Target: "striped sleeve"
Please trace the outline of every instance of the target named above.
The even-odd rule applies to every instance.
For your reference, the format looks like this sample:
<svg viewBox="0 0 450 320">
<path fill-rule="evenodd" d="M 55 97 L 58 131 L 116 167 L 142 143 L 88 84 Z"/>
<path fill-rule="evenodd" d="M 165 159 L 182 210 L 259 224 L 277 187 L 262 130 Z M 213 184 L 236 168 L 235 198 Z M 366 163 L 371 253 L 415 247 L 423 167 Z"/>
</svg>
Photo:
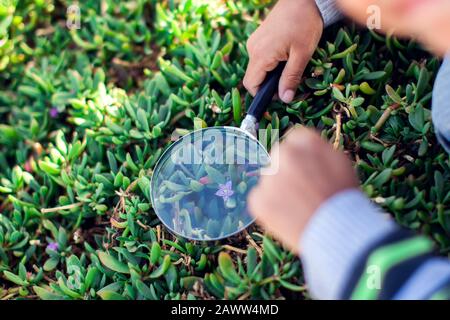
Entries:
<svg viewBox="0 0 450 320">
<path fill-rule="evenodd" d="M 341 19 L 342 19 L 343 16 L 337 7 L 336 2 L 335 0 L 315 0 L 316 3 L 322 16 L 324 22 L 324 26 L 327 27 Z"/>
<path fill-rule="evenodd" d="M 450 91 L 447 89 L 450 84 L 450 54 L 444 61 L 436 79 L 433 91 L 433 96 L 432 117 L 437 138 L 445 150 L 450 153 Z"/>
<path fill-rule="evenodd" d="M 445 288 L 450 285 L 450 260 L 442 258 L 435 257 L 433 244 L 431 240 L 423 236 L 416 236 L 400 228 L 365 197 L 363 193 L 357 190 L 348 190 L 334 196 L 321 205 L 309 223 L 300 241 L 301 255 L 307 284 L 313 297 L 320 299 L 355 299 L 359 300 L 382 299 L 428 299 L 446 296 Z"/>
</svg>

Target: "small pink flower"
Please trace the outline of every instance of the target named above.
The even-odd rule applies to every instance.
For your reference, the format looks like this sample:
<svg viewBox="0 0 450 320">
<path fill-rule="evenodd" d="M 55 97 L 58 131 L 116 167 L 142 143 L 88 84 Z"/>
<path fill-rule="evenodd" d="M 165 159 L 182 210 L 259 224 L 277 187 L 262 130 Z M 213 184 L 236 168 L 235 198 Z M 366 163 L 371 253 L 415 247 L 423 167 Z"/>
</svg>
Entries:
<svg viewBox="0 0 450 320">
<path fill-rule="evenodd" d="M 58 243 L 54 242 L 51 242 L 47 245 L 47 249 L 54 251 L 56 251 L 60 248 L 59 247 Z"/>
<path fill-rule="evenodd" d="M 205 185 L 209 183 L 210 182 L 208 176 L 205 176 L 201 178 L 200 177 L 199 182 L 204 185 Z"/>
<path fill-rule="evenodd" d="M 249 177 L 258 177 L 260 174 L 259 170 L 254 170 L 256 171 L 253 171 L 246 173 L 246 176 Z"/>
<path fill-rule="evenodd" d="M 33 169 L 31 165 L 30 160 L 29 160 L 24 164 L 24 168 L 27 172 L 31 172 L 29 173 L 33 172 Z"/>
<path fill-rule="evenodd" d="M 53 107 L 52 107 L 49 112 L 51 118 L 57 118 L 59 114 L 59 112 L 57 108 Z"/>
<path fill-rule="evenodd" d="M 219 190 L 214 194 L 218 196 L 219 196 L 223 198 L 224 202 L 228 201 L 228 200 L 234 193 L 234 191 L 232 189 L 232 180 L 228 181 L 224 184 L 219 184 Z"/>
</svg>

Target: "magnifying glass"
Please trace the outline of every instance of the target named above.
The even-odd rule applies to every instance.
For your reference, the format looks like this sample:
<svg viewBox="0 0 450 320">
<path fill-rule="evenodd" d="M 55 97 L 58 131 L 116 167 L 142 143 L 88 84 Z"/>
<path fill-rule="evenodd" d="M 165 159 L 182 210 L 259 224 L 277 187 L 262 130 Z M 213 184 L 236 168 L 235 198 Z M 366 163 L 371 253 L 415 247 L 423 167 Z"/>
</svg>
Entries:
<svg viewBox="0 0 450 320">
<path fill-rule="evenodd" d="M 204 241 L 224 239 L 240 232 L 254 222 L 247 209 L 247 197 L 252 188 L 257 184 L 260 176 L 260 170 L 269 164 L 270 158 L 264 146 L 258 141 L 256 132 L 258 124 L 277 90 L 280 77 L 285 65 L 284 61 L 268 74 L 254 99 L 240 128 L 232 127 L 212 127 L 194 131 L 182 137 L 171 145 L 161 156 L 155 167 L 151 182 L 151 201 L 156 214 L 161 221 L 172 233 L 187 239 Z"/>
</svg>

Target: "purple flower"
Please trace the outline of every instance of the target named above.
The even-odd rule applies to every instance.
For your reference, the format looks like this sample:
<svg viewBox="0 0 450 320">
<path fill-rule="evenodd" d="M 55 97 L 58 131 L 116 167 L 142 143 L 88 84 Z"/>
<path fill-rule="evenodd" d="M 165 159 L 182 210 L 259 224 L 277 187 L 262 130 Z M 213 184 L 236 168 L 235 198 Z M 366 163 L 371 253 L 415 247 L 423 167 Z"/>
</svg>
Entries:
<svg viewBox="0 0 450 320">
<path fill-rule="evenodd" d="M 232 181 L 228 181 L 224 184 L 219 184 L 219 190 L 214 194 L 216 195 L 223 198 L 224 202 L 226 202 L 234 193 L 234 191 L 232 189 Z"/>
<path fill-rule="evenodd" d="M 52 107 L 49 112 L 50 116 L 53 118 L 54 118 L 58 117 L 59 113 L 58 109 L 54 107 Z"/>
<path fill-rule="evenodd" d="M 51 242 L 47 245 L 47 249 L 54 251 L 56 251 L 60 248 L 59 247 L 58 243 L 54 242 Z"/>
</svg>

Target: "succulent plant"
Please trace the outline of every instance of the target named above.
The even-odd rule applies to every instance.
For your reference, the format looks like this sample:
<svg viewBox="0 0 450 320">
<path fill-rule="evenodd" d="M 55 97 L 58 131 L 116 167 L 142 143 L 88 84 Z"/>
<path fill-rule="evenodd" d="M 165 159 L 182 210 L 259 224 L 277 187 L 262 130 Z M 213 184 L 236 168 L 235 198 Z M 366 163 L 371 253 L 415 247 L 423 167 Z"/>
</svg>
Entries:
<svg viewBox="0 0 450 320">
<path fill-rule="evenodd" d="M 0 1 L 0 278 L 0 298 L 83 299 L 194 299 L 215 298 L 240 299 L 307 298 L 299 259 L 255 226 L 225 242 L 200 243 L 174 237 L 162 226 L 150 203 L 151 176 L 157 160 L 170 144 L 173 130 L 181 135 L 198 128 L 227 125 L 238 126 L 251 99 L 241 84 L 248 58 L 244 43 L 267 11 L 271 0 L 220 1 L 92 0 L 80 2 L 80 29 L 69 30 L 65 23 L 67 8 L 73 1 L 34 0 L 16 1 Z M 354 160 L 364 191 L 403 226 L 428 235 L 435 240 L 442 254 L 448 254 L 450 247 L 450 182 L 449 158 L 436 141 L 431 123 L 430 106 L 432 84 L 440 61 L 428 55 L 414 43 L 341 24 L 327 30 L 322 41 L 305 73 L 305 79 L 294 102 L 287 106 L 274 100 L 259 126 L 269 133 L 275 128 L 283 133 L 296 124 L 315 127 L 336 147 L 346 151 Z M 212 195 L 218 202 L 234 198 L 238 185 L 225 181 L 213 185 Z"/>
</svg>

